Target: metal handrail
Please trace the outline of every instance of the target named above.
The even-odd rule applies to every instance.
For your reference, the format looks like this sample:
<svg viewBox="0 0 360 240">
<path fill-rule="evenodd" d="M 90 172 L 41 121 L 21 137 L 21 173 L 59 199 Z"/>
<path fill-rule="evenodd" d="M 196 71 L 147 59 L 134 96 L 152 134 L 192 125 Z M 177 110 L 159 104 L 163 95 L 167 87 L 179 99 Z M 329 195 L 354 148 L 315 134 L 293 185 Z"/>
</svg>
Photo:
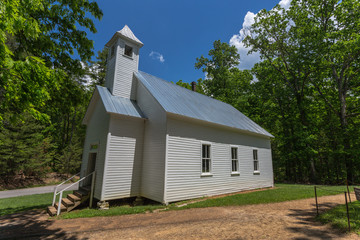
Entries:
<svg viewBox="0 0 360 240">
<path fill-rule="evenodd" d="M 79 182 L 80 182 L 86 178 L 94 173 L 96 171 L 94 171 L 92 172 L 86 176 L 80 179 L 76 182 L 75 182 L 69 186 L 63 189 L 56 194 L 57 195 L 58 194 L 62 191 L 64 191 L 71 187 Z"/>
<path fill-rule="evenodd" d="M 95 176 L 95 171 L 92 172 L 86 176 L 80 179 L 74 183 L 67 187 L 63 189 L 57 193 L 55 194 L 54 192 L 54 199 L 56 199 L 56 195 L 60 194 L 59 199 L 57 213 L 57 215 L 59 215 L 61 211 L 61 204 L 63 192 L 72 186 L 82 181 L 91 175 L 92 175 L 91 189 L 90 198 L 90 205 L 92 205 L 92 201 L 94 188 Z"/>
<path fill-rule="evenodd" d="M 56 196 L 58 193 L 57 194 L 57 189 L 64 184 L 72 179 L 76 176 L 80 174 L 80 172 L 76 174 L 66 180 L 59 184 L 54 188 L 54 194 L 53 199 L 52 206 L 54 206 L 56 198 Z"/>
</svg>

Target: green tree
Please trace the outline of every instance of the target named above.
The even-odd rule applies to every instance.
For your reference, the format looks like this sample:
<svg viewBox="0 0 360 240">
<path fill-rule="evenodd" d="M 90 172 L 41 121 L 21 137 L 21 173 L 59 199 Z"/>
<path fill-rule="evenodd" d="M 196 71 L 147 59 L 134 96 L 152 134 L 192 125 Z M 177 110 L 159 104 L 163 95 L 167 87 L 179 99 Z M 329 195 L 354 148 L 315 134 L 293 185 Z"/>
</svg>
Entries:
<svg viewBox="0 0 360 240">
<path fill-rule="evenodd" d="M 262 67 L 271 68 L 275 71 L 295 101 L 296 110 L 293 114 L 299 117 L 298 121 L 301 125 L 299 136 L 305 143 L 304 147 L 308 150 L 304 156 L 308 161 L 308 166 L 312 173 L 312 181 L 316 181 L 316 165 L 322 167 L 321 160 L 315 161 L 315 157 L 320 157 L 319 152 L 321 148 L 318 144 L 319 136 L 334 136 L 337 146 L 331 146 L 331 139 L 327 139 L 328 153 L 332 150 L 339 160 L 337 167 L 341 169 L 344 163 L 346 167 L 347 180 L 353 181 L 355 172 L 359 173 L 359 169 L 354 168 L 354 160 L 360 149 L 354 149 L 359 139 L 357 134 L 356 127 L 353 123 L 358 122 L 355 117 L 359 115 L 359 86 L 360 34 L 360 5 L 359 1 L 353 0 L 338 1 L 334 0 L 324 1 L 319 0 L 311 1 L 292 0 L 289 10 L 283 9 L 278 5 L 270 11 L 262 10 L 257 15 L 255 22 L 249 30 L 250 34 L 245 38 L 245 44 L 254 51 L 259 52 L 266 64 L 257 66 L 257 71 Z M 326 124 L 327 129 L 319 123 Z M 352 135 L 350 129 L 355 130 Z M 300 153 L 301 148 L 295 152 Z M 333 126 L 329 127 L 330 122 Z"/>
<path fill-rule="evenodd" d="M 209 50 L 209 58 L 202 56 L 196 59 L 195 68 L 200 69 L 206 74 L 206 79 L 200 79 L 203 86 L 204 93 L 209 96 L 230 104 L 239 109 L 244 111 L 247 106 L 247 92 L 251 89 L 250 85 L 253 78 L 251 73 L 247 70 L 242 71 L 237 68 L 240 57 L 235 47 L 217 40 L 213 45 L 213 49 Z"/>
<path fill-rule="evenodd" d="M 22 122 L 21 121 L 15 122 L 9 121 L 6 114 L 4 127 L 0 134 L 0 177 L 5 181 L 11 181 L 12 177 L 17 174 L 22 174 L 29 176 L 42 177 L 50 168 L 50 162 L 55 155 L 56 147 L 52 142 L 52 139 L 47 132 L 45 126 L 27 114 L 22 118 L 26 121 Z"/>
<path fill-rule="evenodd" d="M 204 94 L 204 87 L 202 79 L 198 79 L 196 83 L 196 86 L 195 91 L 199 93 Z M 182 80 L 178 80 L 180 81 L 176 82 L 176 85 L 186 88 L 190 90 L 192 90 L 192 88 L 191 83 L 183 82 Z"/>
<path fill-rule="evenodd" d="M 28 112 L 38 119 L 49 120 L 49 116 L 43 112 L 45 102 L 51 99 L 51 93 L 58 90 L 59 85 L 58 80 L 70 72 L 75 72 L 81 69 L 80 61 L 72 57 L 75 50 L 83 61 L 89 60 L 92 55 L 93 42 L 88 39 L 84 29 L 88 29 L 95 34 L 96 30 L 90 15 L 98 19 L 102 18 L 102 13 L 97 4 L 88 0 L 80 1 L 26 0 L 5 0 L 0 2 L 0 117 L 1 121 L 4 112 L 10 112 L 14 117 L 23 115 L 18 113 Z"/>
<path fill-rule="evenodd" d="M 105 85 L 106 69 L 108 52 L 108 48 L 104 48 L 102 51 L 98 51 L 96 58 L 97 60 L 93 62 L 92 61 L 91 70 L 91 76 L 94 80 L 94 85 L 98 85 L 103 86 Z"/>
</svg>

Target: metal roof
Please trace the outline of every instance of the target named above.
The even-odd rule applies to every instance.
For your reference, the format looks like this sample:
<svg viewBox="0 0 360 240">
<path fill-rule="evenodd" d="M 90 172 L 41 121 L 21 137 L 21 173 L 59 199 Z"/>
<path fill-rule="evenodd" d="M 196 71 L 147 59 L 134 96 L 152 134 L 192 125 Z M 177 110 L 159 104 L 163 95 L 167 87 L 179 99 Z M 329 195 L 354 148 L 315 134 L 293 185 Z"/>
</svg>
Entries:
<svg viewBox="0 0 360 240">
<path fill-rule="evenodd" d="M 273 136 L 239 111 L 230 105 L 199 93 L 195 92 L 146 73 L 140 71 L 135 74 L 138 78 L 156 99 L 166 112 L 167 112 L 209 122 L 218 124 L 238 129 L 271 137 Z"/>
<path fill-rule="evenodd" d="M 119 114 L 127 116 L 142 118 L 145 118 L 142 112 L 138 106 L 135 101 L 131 100 L 130 99 L 117 96 L 113 96 L 110 92 L 106 87 L 96 86 L 97 90 L 104 105 L 106 112 L 111 113 Z"/>
<path fill-rule="evenodd" d="M 122 37 L 129 40 L 133 42 L 141 47 L 144 45 L 134 34 L 131 30 L 126 24 L 121 30 L 116 32 L 111 39 L 105 46 L 110 47 L 111 44 L 116 37 Z"/>
</svg>

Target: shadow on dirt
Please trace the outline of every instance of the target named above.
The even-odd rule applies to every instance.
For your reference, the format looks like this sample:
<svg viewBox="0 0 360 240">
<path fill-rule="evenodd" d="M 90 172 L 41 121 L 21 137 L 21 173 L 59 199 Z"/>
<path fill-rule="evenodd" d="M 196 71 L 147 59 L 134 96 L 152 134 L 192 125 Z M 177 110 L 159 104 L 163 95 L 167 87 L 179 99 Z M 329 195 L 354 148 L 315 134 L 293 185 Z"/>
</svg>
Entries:
<svg viewBox="0 0 360 240">
<path fill-rule="evenodd" d="M 316 214 L 316 204 L 312 204 L 313 208 L 305 210 L 306 209 L 290 209 L 291 213 L 288 216 L 295 218 L 297 223 L 302 225 L 302 227 L 293 227 L 287 228 L 291 231 L 296 233 L 300 233 L 307 237 L 294 238 L 297 240 L 320 239 L 336 239 L 345 236 L 345 233 L 337 231 L 333 229 L 323 230 L 325 229 L 311 229 L 310 226 L 314 227 L 318 226 L 322 226 L 323 224 L 315 220 Z M 326 202 L 319 204 L 319 213 L 326 211 L 336 206 L 341 203 Z M 335 233 L 335 238 L 334 236 Z"/>
<path fill-rule="evenodd" d="M 47 215 L 44 210 L 34 210 L 30 211 L 2 216 L 0 218 L 0 239 L 58 239 L 75 240 L 79 239 L 75 234 L 67 233 L 60 228 L 56 228 L 50 227 L 53 225 L 53 221 L 47 219 Z"/>
</svg>

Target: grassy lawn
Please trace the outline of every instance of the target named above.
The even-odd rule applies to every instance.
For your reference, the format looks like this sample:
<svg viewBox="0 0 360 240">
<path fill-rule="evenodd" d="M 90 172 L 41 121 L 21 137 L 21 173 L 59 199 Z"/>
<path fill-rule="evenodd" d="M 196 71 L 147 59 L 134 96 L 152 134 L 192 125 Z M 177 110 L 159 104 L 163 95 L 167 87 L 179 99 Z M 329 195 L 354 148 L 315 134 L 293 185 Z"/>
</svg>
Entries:
<svg viewBox="0 0 360 240">
<path fill-rule="evenodd" d="M 209 207 L 222 206 L 231 206 L 266 203 L 278 202 L 301 199 L 310 198 L 314 198 L 314 187 L 311 185 L 306 185 L 276 184 L 276 188 L 246 193 L 223 197 L 209 199 L 194 203 L 190 203 L 187 205 L 179 208 L 172 204 L 167 207 L 168 210 Z M 51 204 L 52 200 L 52 193 L 42 194 L 10 198 L 4 199 L 0 199 L 0 215 L 10 214 L 27 210 L 45 208 Z M 128 206 L 110 206 L 110 209 L 102 211 L 94 209 L 89 209 L 75 210 L 69 213 L 65 213 L 59 216 L 59 218 L 77 218 L 101 216 L 109 216 L 140 213 L 151 212 L 156 209 L 165 208 L 165 206 L 158 204 L 152 204 L 150 205 L 138 206 L 134 207 Z M 318 196 L 339 194 L 338 191 L 344 192 L 347 188 L 343 186 L 326 186 L 318 189 Z"/>
<path fill-rule="evenodd" d="M 346 211 L 346 206 L 344 205 L 340 205 L 324 213 L 321 214 L 316 218 L 320 221 L 324 223 L 330 223 L 333 227 L 346 231 L 348 230 L 348 225 Z M 349 204 L 349 208 L 350 222 L 351 230 L 355 232 L 360 235 L 360 201 L 356 201 Z"/>
<path fill-rule="evenodd" d="M 152 205 L 136 206 L 121 206 L 111 207 L 107 210 L 103 210 L 91 209 L 88 208 L 80 210 L 75 210 L 71 212 L 67 213 L 65 213 L 57 217 L 58 218 L 64 219 L 83 218 L 101 216 L 113 216 L 120 215 L 135 214 L 142 213 L 151 212 L 156 209 L 165 208 L 165 206 L 160 204 L 156 205 Z"/>
<path fill-rule="evenodd" d="M 208 199 L 204 201 L 194 203 L 175 209 L 200 208 L 208 207 L 225 206 L 234 206 L 254 204 L 269 203 L 279 202 L 293 200 L 309 198 L 314 198 L 314 185 L 284 184 L 276 184 L 274 189 L 270 189 L 262 191 L 257 191 L 243 194 L 239 194 L 225 197 Z M 334 195 L 346 191 L 346 186 L 325 186 L 322 188 L 317 188 L 317 195 L 319 196 Z M 349 190 L 353 190 L 352 188 Z"/>
<path fill-rule="evenodd" d="M 39 194 L 24 196 L 1 199 L 0 200 L 0 216 L 10 214 L 16 213 L 29 210 L 40 209 L 44 209 L 48 206 L 51 205 L 53 198 L 53 193 L 47 193 L 45 194 Z M 66 194 L 72 192 L 70 191 L 65 191 Z"/>
</svg>

